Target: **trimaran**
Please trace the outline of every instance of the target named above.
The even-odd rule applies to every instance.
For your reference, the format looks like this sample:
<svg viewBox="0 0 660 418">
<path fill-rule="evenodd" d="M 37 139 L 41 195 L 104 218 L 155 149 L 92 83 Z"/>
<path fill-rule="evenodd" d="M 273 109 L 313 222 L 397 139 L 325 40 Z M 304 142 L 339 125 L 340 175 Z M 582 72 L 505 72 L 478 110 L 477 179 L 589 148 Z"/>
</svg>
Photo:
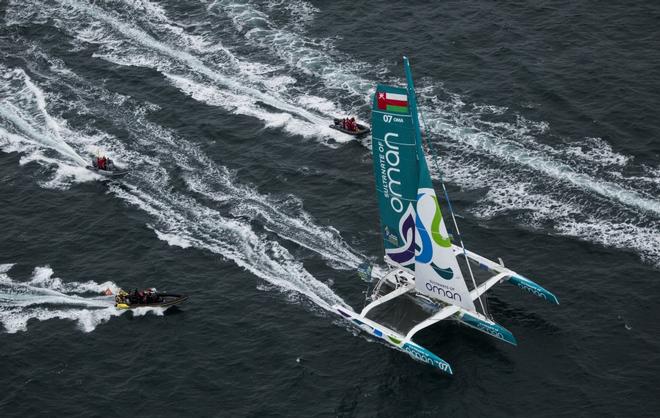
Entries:
<svg viewBox="0 0 660 418">
<path fill-rule="evenodd" d="M 373 99 L 372 120 L 372 144 L 374 168 L 381 220 L 381 228 L 388 271 L 379 278 L 366 306 L 358 313 L 343 305 L 333 307 L 339 314 L 366 332 L 409 354 L 413 358 L 431 365 L 449 374 L 454 373 L 448 363 L 427 349 L 412 341 L 413 336 L 422 330 L 442 320 L 452 319 L 514 345 L 516 340 L 512 333 L 492 320 L 481 296 L 496 284 L 506 281 L 552 303 L 559 304 L 556 296 L 532 281 L 498 263 L 465 249 L 444 184 L 443 189 L 460 245 L 454 245 L 448 233 L 432 183 L 424 152 L 411 71 L 408 59 L 403 57 L 408 88 L 378 85 Z M 374 309 L 406 294 L 433 314 L 415 322 L 413 326 L 403 332 L 384 325 L 373 317 Z M 471 265 L 477 266 L 488 273 L 489 278 L 477 285 Z M 464 277 L 459 262 L 459 258 L 469 273 L 471 289 Z"/>
</svg>

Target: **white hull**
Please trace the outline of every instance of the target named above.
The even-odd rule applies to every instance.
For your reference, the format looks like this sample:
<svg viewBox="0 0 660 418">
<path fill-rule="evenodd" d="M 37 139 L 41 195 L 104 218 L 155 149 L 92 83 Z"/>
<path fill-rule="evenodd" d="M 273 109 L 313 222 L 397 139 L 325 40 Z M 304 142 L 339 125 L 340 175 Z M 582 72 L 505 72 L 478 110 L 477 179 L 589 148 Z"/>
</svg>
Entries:
<svg viewBox="0 0 660 418">
<path fill-rule="evenodd" d="M 376 322 L 370 320 L 346 307 L 337 305 L 334 308 L 336 312 L 344 318 L 350 321 L 352 324 L 368 334 L 379 338 L 399 350 L 405 352 L 415 359 L 428 364 L 448 374 L 453 374 L 450 364 L 425 348 L 412 341 L 408 340 L 401 334 Z"/>
</svg>

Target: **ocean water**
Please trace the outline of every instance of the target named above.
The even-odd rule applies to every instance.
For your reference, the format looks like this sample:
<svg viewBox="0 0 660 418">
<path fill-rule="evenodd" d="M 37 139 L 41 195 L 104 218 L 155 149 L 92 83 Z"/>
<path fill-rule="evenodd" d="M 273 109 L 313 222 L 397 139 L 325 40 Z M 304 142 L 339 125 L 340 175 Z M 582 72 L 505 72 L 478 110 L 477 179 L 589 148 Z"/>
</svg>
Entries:
<svg viewBox="0 0 660 418">
<path fill-rule="evenodd" d="M 660 333 L 657 323 L 660 288 L 660 72 L 660 7 L 653 2 L 608 4 L 593 1 L 497 2 L 337 2 L 267 0 L 164 1 L 0 0 L 0 363 L 0 416 L 237 416 L 244 417 L 501 416 L 660 416 Z M 489 303 L 495 319 L 517 336 L 519 346 L 511 347 L 450 321 L 418 333 L 416 340 L 451 364 L 455 374 L 449 377 L 358 332 L 329 310 L 336 303 L 362 307 L 366 288 L 354 272 L 362 261 L 379 262 L 382 252 L 369 147 L 328 128 L 332 117 L 351 114 L 368 123 L 370 98 L 376 83 L 404 84 L 401 55 L 410 56 L 428 139 L 439 152 L 432 175 L 446 181 L 467 247 L 526 275 L 555 293 L 562 304 L 555 307 L 505 284 L 490 292 Z M 150 286 L 191 295 L 179 309 L 117 312 L 101 290 Z M 121 182 L 107 182 L 82 167 L 98 151 L 133 169 Z"/>
</svg>

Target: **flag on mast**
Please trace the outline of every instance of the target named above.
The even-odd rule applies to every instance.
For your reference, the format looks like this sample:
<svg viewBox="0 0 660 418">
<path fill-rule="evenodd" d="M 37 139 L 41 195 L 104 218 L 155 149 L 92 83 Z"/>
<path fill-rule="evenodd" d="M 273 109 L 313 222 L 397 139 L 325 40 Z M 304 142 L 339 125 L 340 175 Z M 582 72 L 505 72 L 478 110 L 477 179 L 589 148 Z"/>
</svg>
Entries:
<svg viewBox="0 0 660 418">
<path fill-rule="evenodd" d="M 377 91 L 377 106 L 379 110 L 381 110 L 398 113 L 408 113 L 408 100 L 407 95 L 403 94 L 396 94 L 396 93 Z"/>
</svg>

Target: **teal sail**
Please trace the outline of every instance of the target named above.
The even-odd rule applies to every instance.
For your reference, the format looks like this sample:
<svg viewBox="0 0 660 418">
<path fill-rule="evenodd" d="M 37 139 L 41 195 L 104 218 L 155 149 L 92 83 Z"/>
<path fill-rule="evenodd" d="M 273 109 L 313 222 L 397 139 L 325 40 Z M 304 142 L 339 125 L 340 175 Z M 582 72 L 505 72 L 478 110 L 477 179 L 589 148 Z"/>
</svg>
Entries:
<svg viewBox="0 0 660 418">
<path fill-rule="evenodd" d="M 372 120 L 372 143 L 374 170 L 381 218 L 381 229 L 386 256 L 395 263 L 410 268 L 414 268 L 415 246 L 415 207 L 417 196 L 418 172 L 418 156 L 414 128 L 408 102 L 407 89 L 382 85 L 378 85 L 373 99 Z"/>
</svg>

